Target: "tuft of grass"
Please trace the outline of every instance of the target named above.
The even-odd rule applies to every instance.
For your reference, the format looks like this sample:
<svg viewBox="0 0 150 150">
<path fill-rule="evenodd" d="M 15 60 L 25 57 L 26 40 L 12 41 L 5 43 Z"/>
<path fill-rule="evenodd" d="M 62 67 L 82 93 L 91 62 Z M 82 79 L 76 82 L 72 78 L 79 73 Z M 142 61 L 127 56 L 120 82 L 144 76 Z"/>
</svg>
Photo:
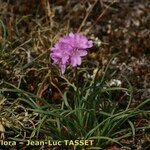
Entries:
<svg viewBox="0 0 150 150">
<path fill-rule="evenodd" d="M 82 81 L 84 84 L 77 82 L 70 82 L 66 77 L 60 77 L 62 81 L 66 87 L 64 92 L 59 91 L 62 97 L 62 101 L 58 104 L 50 103 L 50 100 L 45 99 L 41 98 L 34 94 L 23 90 L 5 81 L 0 84 L 5 88 L 0 89 L 0 92 L 3 97 L 10 99 L 7 94 L 15 94 L 16 98 L 14 102 L 10 106 L 7 110 L 8 117 L 18 117 L 17 110 L 12 111 L 12 108 L 17 105 L 17 107 L 21 107 L 25 110 L 23 114 L 28 113 L 26 121 L 30 123 L 29 127 L 25 125 L 18 120 L 17 125 L 12 121 L 13 125 L 10 126 L 10 133 L 12 129 L 16 135 L 15 138 L 10 137 L 9 139 L 11 139 L 25 142 L 28 139 L 47 139 L 60 140 L 62 141 L 66 139 L 71 140 L 81 139 L 94 140 L 94 144 L 90 147 L 82 147 L 82 149 L 87 149 L 85 148 L 94 149 L 102 149 L 107 145 L 115 143 L 121 146 L 123 145 L 121 141 L 123 139 L 132 138 L 134 139 L 137 132 L 142 129 L 146 130 L 146 131 L 150 129 L 150 126 L 147 124 L 137 129 L 133 120 L 138 116 L 149 115 L 150 111 L 148 110 L 144 110 L 143 106 L 148 104 L 150 101 L 150 99 L 145 100 L 139 105 L 134 108 L 130 106 L 132 98 L 133 89 L 131 85 L 127 80 L 128 87 L 110 87 L 106 84 L 109 80 L 108 74 L 110 62 L 107 67 L 102 71 L 104 72 L 102 76 L 98 75 L 99 68 L 95 75 L 88 79 L 82 76 L 86 73 L 84 69 L 80 71 L 75 75 L 82 77 Z M 117 100 L 119 98 L 118 93 L 124 93 L 126 102 L 124 107 L 119 107 Z M 38 100 L 44 103 L 43 107 L 38 105 Z M 74 145 L 74 149 L 80 149 L 81 147 L 75 146 Z M 1 118 L 4 118 L 5 114 L 1 114 Z M 26 136 L 22 134 L 25 132 Z"/>
</svg>

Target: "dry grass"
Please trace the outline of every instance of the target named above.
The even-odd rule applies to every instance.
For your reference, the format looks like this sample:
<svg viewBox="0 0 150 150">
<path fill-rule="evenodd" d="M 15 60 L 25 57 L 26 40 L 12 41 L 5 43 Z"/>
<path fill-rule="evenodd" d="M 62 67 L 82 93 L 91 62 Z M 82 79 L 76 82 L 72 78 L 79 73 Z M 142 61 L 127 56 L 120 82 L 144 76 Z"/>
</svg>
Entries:
<svg viewBox="0 0 150 150">
<path fill-rule="evenodd" d="M 133 131 L 137 129 L 136 136 L 130 142 L 125 138 L 121 143 L 129 148 L 133 145 L 137 148 L 141 147 L 149 149 L 146 145 L 149 141 L 149 135 L 148 133 L 149 127 L 149 63 L 148 41 L 149 37 L 146 33 L 143 37 L 142 27 L 148 29 L 147 25 L 142 19 L 145 17 L 138 18 L 142 23 L 136 30 L 141 31 L 139 36 L 142 36 L 137 38 L 134 32 L 132 25 L 126 28 L 127 32 L 122 37 L 122 27 L 125 31 L 124 26 L 120 26 L 120 22 L 115 18 L 119 15 L 118 11 L 121 4 L 115 1 L 107 2 L 105 0 L 87 1 L 59 1 L 50 3 L 48 0 L 41 1 L 41 3 L 32 3 L 31 11 L 28 7 L 29 3 L 17 2 L 11 3 L 1 0 L 0 5 L 0 81 L 0 139 L 25 141 L 32 138 L 43 139 L 52 137 L 50 130 L 45 122 L 45 117 L 46 109 L 50 114 L 50 110 L 52 110 L 60 115 L 58 109 L 62 107 L 62 103 L 66 90 L 69 94 L 68 99 L 65 103 L 65 109 L 72 107 L 72 94 L 77 85 L 83 87 L 82 91 L 88 87 L 90 83 L 92 74 L 94 76 L 98 66 L 101 70 L 96 74 L 97 78 L 102 78 L 104 85 L 112 79 L 110 78 L 116 78 L 122 82 L 122 87 L 129 89 L 125 91 L 120 90 L 120 93 L 112 90 L 104 92 L 103 99 L 115 100 L 111 103 L 110 101 L 106 103 L 106 106 L 110 104 L 113 106 L 117 104 L 119 110 L 124 109 L 127 104 L 131 99 L 131 104 L 132 108 L 136 107 L 146 101 L 146 105 L 140 108 L 145 112 L 144 116 L 141 111 L 133 120 L 133 124 L 129 123 Z M 53 66 L 49 57 L 50 49 L 59 38 L 70 32 L 81 32 L 94 40 L 95 46 L 89 52 L 88 57 L 84 59 L 83 64 L 79 70 L 79 77 L 76 78 L 73 68 L 68 68 L 64 78 L 59 73 L 58 68 Z M 104 69 L 108 63 L 110 58 L 112 58 L 114 53 L 119 51 L 121 55 L 117 55 L 110 65 L 107 74 Z M 142 43 L 144 48 L 141 47 L 141 51 L 137 48 L 138 44 L 134 41 L 135 37 Z M 145 8 L 143 11 L 146 19 L 147 9 L 147 3 L 138 2 Z M 52 122 L 59 121 L 52 117 L 47 120 Z M 116 24 L 112 25 L 111 16 L 116 20 Z M 124 44 L 129 36 L 129 45 Z M 136 84 L 135 73 L 138 77 L 138 84 Z M 83 80 L 87 81 L 87 85 L 83 85 Z M 124 3 L 125 7 L 129 8 L 128 3 Z M 63 129 L 64 134 L 68 132 L 63 128 Z M 105 142 L 104 147 L 109 143 Z M 142 123 L 138 124 L 139 119 Z M 26 145 L 20 148 L 26 148 Z M 117 135 L 121 136 L 122 132 Z M 68 125 L 64 123 L 64 127 Z M 138 10 L 141 10 L 140 5 Z M 129 80 L 127 83 L 126 78 Z M 68 107 L 68 101 L 70 102 Z M 126 60 L 131 58 L 131 60 Z"/>
</svg>

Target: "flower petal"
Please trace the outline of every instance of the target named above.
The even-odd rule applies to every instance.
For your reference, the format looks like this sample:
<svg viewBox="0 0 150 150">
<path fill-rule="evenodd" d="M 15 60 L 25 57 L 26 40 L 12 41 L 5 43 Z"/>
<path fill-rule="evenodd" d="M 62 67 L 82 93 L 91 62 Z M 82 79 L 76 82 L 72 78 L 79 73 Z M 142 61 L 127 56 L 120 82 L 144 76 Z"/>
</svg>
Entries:
<svg viewBox="0 0 150 150">
<path fill-rule="evenodd" d="M 80 65 L 81 65 L 81 57 L 77 57 L 77 64 Z"/>
<path fill-rule="evenodd" d="M 66 64 L 68 62 L 69 58 L 70 57 L 66 55 L 62 57 L 62 64 Z"/>
<path fill-rule="evenodd" d="M 61 73 L 64 74 L 66 67 L 66 65 L 60 65 Z"/>
<path fill-rule="evenodd" d="M 78 65 L 81 65 L 81 57 L 79 56 L 72 56 L 71 59 L 71 65 L 74 67 Z"/>
<path fill-rule="evenodd" d="M 59 41 L 55 44 L 53 48 L 51 48 L 51 52 L 50 56 L 52 59 L 54 64 L 58 65 L 61 70 L 62 74 L 64 73 L 66 68 L 69 64 L 73 66 L 74 67 L 78 65 L 81 65 L 81 57 L 87 55 L 87 51 L 86 49 L 91 47 L 93 46 L 93 42 L 87 39 L 87 37 L 82 35 L 78 33 L 70 33 L 70 34 L 63 37 L 59 39 Z"/>
<path fill-rule="evenodd" d="M 87 55 L 87 51 L 85 50 L 78 50 L 79 56 L 86 56 Z"/>
<path fill-rule="evenodd" d="M 71 64 L 73 67 L 77 66 L 77 61 L 76 57 L 71 57 Z"/>
</svg>

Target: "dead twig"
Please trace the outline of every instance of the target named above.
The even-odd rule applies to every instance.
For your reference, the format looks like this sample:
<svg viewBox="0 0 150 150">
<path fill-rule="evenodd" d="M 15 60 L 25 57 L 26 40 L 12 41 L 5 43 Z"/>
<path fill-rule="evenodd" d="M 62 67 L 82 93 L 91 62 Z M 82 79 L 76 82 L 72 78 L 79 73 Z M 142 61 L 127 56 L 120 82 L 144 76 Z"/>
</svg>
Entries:
<svg viewBox="0 0 150 150">
<path fill-rule="evenodd" d="M 90 5 L 89 12 L 88 10 L 84 18 L 77 31 L 78 32 L 80 32 L 86 21 L 89 15 L 96 4 L 98 0 L 95 0 L 94 4 L 91 6 Z"/>
<path fill-rule="evenodd" d="M 115 0 L 111 2 L 104 10 L 98 17 L 91 27 L 90 26 L 89 31 L 94 27 L 101 18 L 105 15 L 107 11 L 111 6 L 113 3 L 114 5 Z"/>
</svg>

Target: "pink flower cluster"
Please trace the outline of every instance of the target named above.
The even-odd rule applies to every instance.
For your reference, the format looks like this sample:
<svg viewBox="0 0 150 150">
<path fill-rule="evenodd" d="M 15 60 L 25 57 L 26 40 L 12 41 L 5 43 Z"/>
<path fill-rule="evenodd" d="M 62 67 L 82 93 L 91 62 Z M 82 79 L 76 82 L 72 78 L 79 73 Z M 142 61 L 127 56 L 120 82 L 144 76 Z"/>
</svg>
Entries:
<svg viewBox="0 0 150 150">
<path fill-rule="evenodd" d="M 74 33 L 70 33 L 70 34 L 59 39 L 59 40 L 54 46 L 51 50 L 51 52 L 50 56 L 52 59 L 54 64 L 58 65 L 61 70 L 62 74 L 64 74 L 65 70 L 68 65 L 72 65 L 74 67 L 81 65 L 81 57 L 87 55 L 87 48 L 91 48 L 93 46 L 93 42 L 88 40 L 86 37 L 78 33 L 72 34 Z"/>
</svg>

